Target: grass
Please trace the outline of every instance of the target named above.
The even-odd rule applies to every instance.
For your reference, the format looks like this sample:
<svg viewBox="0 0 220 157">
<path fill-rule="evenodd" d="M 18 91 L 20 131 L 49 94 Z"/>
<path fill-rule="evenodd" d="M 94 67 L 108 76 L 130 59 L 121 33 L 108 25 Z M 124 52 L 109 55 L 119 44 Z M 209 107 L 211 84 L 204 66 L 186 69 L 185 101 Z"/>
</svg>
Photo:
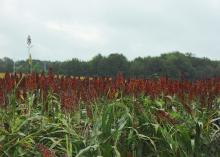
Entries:
<svg viewBox="0 0 220 157">
<path fill-rule="evenodd" d="M 16 100 L 15 95 L 10 94 L 7 107 L 3 107 L 0 111 L 0 156 L 43 156 L 92 157 L 102 156 L 105 157 L 141 157 L 145 156 L 160 157 L 192 157 L 211 156 L 215 157 L 220 155 L 219 144 L 219 127 L 216 122 L 220 117 L 219 110 L 198 109 L 196 101 L 192 103 L 193 110 L 191 114 L 185 111 L 182 104 L 174 97 L 159 97 L 153 100 L 146 96 L 141 96 L 137 98 L 126 96 L 111 101 L 101 98 L 95 102 L 80 102 L 74 106 L 74 110 L 68 111 L 62 111 L 59 98 L 51 93 L 47 97 L 46 102 L 42 102 L 36 93 L 29 93 L 26 100 Z M 216 107 L 220 105 L 216 103 Z"/>
</svg>

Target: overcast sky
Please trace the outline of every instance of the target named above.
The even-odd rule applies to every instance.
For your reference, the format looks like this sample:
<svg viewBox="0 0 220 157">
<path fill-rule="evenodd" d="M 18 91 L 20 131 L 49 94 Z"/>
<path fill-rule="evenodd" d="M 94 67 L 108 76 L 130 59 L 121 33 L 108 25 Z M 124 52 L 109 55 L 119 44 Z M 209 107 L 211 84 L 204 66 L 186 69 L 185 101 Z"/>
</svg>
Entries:
<svg viewBox="0 0 220 157">
<path fill-rule="evenodd" d="M 46 60 L 67 60 L 73 58 L 78 58 L 87 61 L 99 53 L 106 55 L 113 53 L 123 53 L 129 60 L 139 56 L 153 56 L 172 51 L 191 52 L 200 57 L 206 56 L 212 59 L 220 59 L 220 0 L 0 0 L 0 57 L 6 56 L 15 59 L 24 59 L 28 57 L 26 45 L 27 34 L 31 35 L 33 44 L 32 53 L 32 58 Z"/>
</svg>

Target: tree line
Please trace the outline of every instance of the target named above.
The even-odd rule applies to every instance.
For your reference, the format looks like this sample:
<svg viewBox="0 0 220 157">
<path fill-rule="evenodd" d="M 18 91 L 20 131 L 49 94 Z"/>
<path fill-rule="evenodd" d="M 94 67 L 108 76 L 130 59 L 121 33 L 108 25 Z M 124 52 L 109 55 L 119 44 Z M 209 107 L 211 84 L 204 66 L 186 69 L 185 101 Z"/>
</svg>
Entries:
<svg viewBox="0 0 220 157">
<path fill-rule="evenodd" d="M 175 79 L 188 79 L 190 80 L 203 79 L 220 76 L 220 61 L 214 61 L 207 58 L 200 58 L 196 57 L 190 53 L 170 52 L 172 53 L 166 53 L 159 56 L 153 57 L 150 56 L 146 57 L 138 57 L 133 60 L 129 61 L 124 55 L 116 53 L 105 56 L 99 54 L 94 57 L 88 61 L 84 61 L 74 58 L 73 59 L 61 62 L 62 61 L 50 61 L 32 60 L 32 68 L 33 72 L 41 72 L 50 68 L 52 69 L 54 73 L 58 74 L 76 76 L 107 76 L 114 77 L 118 72 L 122 72 L 125 77 L 142 78 L 156 78 L 162 76 L 166 76 Z M 0 60 L 0 72 L 14 72 L 14 63 L 12 59 L 6 57 Z M 18 72 L 28 73 L 29 69 L 28 61 L 23 60 L 15 62 L 15 71 Z"/>
</svg>

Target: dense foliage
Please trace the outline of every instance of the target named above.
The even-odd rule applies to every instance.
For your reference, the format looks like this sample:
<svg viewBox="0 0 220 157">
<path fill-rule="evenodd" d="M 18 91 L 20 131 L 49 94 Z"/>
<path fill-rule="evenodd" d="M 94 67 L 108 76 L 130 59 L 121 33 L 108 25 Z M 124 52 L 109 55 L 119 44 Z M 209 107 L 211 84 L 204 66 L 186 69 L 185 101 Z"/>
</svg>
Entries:
<svg viewBox="0 0 220 157">
<path fill-rule="evenodd" d="M 48 61 L 33 60 L 33 71 L 38 72 L 42 72 L 46 68 L 50 67 L 58 74 L 77 76 L 115 76 L 119 70 L 120 71 L 123 72 L 126 77 L 150 78 L 154 78 L 162 76 L 167 76 L 170 78 L 179 79 L 183 78 L 191 80 L 210 78 L 216 76 L 220 76 L 220 61 L 212 61 L 206 58 L 200 58 L 194 57 L 191 53 L 184 54 L 177 52 L 172 53 L 164 54 L 158 57 L 145 57 L 143 58 L 139 57 L 129 62 L 126 57 L 121 54 L 111 54 L 107 57 L 100 55 L 95 56 L 92 60 L 88 61 L 81 61 L 77 59 L 73 59 L 68 61 L 61 62 L 57 61 L 52 62 Z M 13 59 L 5 58 L 0 60 L 0 72 L 13 72 Z M 16 72 L 29 72 L 29 67 L 27 61 L 16 61 Z"/>
<path fill-rule="evenodd" d="M 40 74 L 18 75 L 17 76 L 6 74 L 4 78 L 0 80 L 0 156 L 41 156 L 46 157 L 63 156 L 70 157 L 74 156 L 79 157 L 94 157 L 98 156 L 109 157 L 142 157 L 146 156 L 159 157 L 200 157 L 205 156 L 215 157 L 220 155 L 219 147 L 220 137 L 219 130 L 220 108 L 220 79 L 216 78 L 198 81 L 192 83 L 185 80 L 179 81 L 163 78 L 151 80 L 143 79 L 126 79 L 119 73 L 115 79 L 98 77 L 92 78 L 85 78 L 56 76 L 51 71 L 48 75 Z"/>
</svg>

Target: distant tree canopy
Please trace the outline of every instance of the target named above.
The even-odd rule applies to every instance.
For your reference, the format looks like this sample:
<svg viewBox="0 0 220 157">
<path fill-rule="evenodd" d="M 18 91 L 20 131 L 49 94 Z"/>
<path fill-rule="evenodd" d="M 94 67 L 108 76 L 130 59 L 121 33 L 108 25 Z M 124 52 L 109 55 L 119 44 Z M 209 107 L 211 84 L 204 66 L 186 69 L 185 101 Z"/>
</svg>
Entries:
<svg viewBox="0 0 220 157">
<path fill-rule="evenodd" d="M 62 62 L 58 61 L 50 62 L 52 61 L 47 61 L 33 60 L 33 71 L 38 72 L 42 72 L 46 64 L 47 68 L 51 67 L 56 74 L 60 74 L 76 76 L 115 76 L 118 72 L 122 72 L 126 77 L 149 78 L 153 78 L 163 76 L 167 76 L 171 78 L 178 79 L 182 79 L 182 78 L 191 80 L 202 79 L 213 77 L 220 77 L 220 61 L 213 61 L 207 58 L 199 58 L 194 56 L 190 53 L 185 53 L 185 54 L 178 52 L 174 52 L 170 53 L 162 54 L 157 57 L 138 57 L 133 60 L 129 61 L 124 55 L 115 53 L 108 56 L 103 56 L 100 54 L 94 57 L 89 61 L 82 61 L 75 58 L 71 60 L 66 61 Z M 6 58 L 0 59 L 0 72 L 13 72 L 13 60 L 5 57 Z M 29 68 L 27 61 L 16 61 L 16 72 L 20 72 L 27 73 Z"/>
</svg>

